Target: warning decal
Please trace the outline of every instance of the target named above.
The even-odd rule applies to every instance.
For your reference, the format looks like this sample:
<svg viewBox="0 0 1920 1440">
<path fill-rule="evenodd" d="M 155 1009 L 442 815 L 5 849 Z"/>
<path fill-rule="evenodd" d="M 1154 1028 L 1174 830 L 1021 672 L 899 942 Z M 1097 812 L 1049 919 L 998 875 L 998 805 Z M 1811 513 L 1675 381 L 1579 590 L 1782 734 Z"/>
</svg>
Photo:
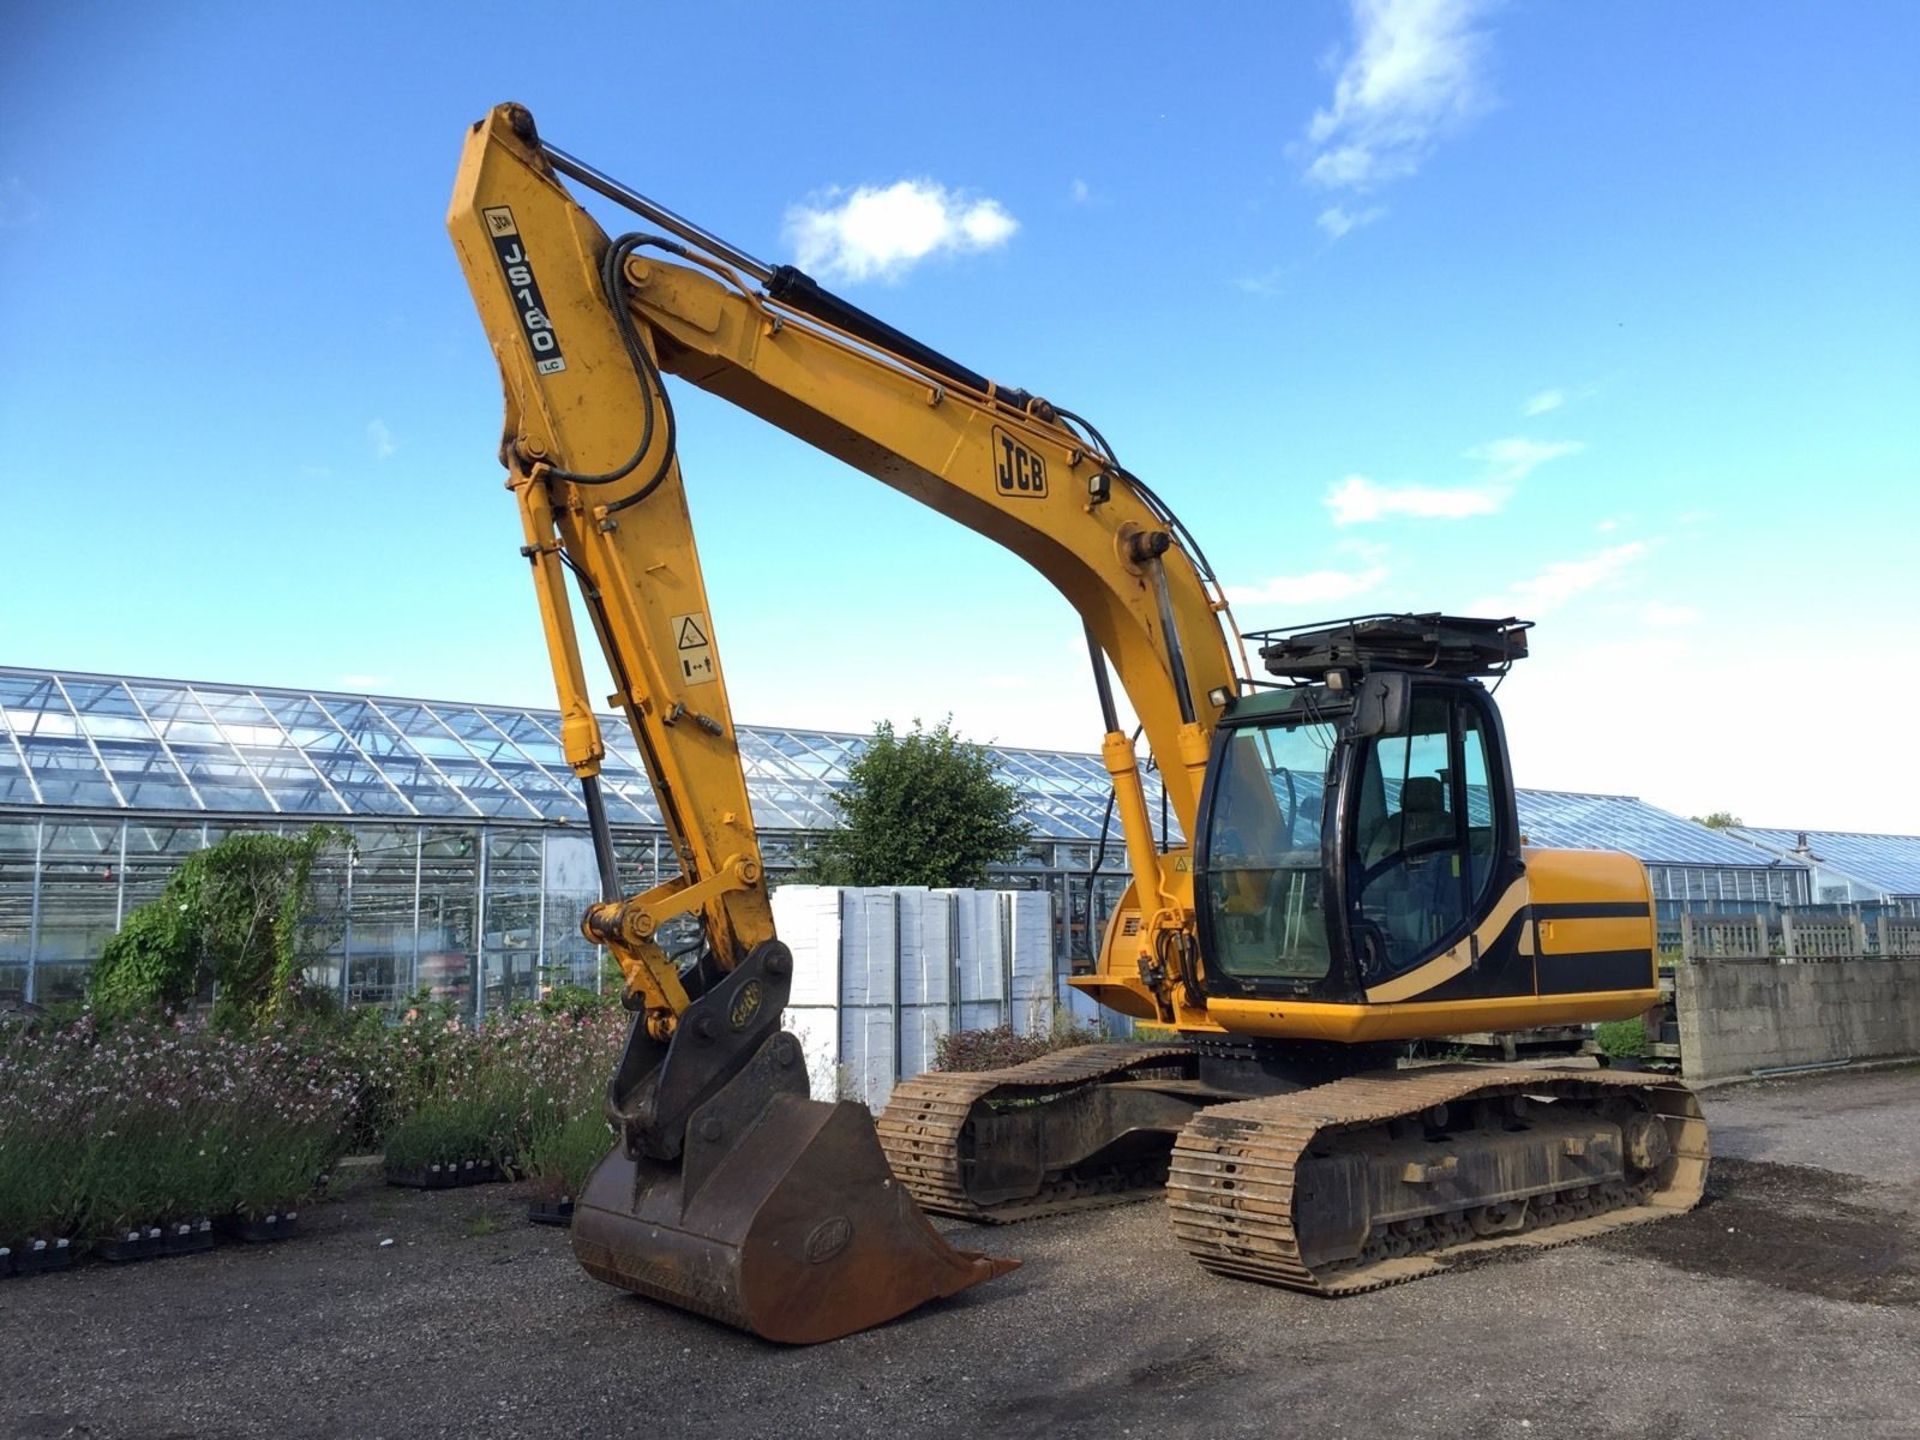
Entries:
<svg viewBox="0 0 1920 1440">
<path fill-rule="evenodd" d="M 675 638 L 676 654 L 681 681 L 688 684 L 706 683 L 718 679 L 706 619 L 703 613 L 694 612 L 672 617 L 670 623 L 671 632 Z"/>
</svg>

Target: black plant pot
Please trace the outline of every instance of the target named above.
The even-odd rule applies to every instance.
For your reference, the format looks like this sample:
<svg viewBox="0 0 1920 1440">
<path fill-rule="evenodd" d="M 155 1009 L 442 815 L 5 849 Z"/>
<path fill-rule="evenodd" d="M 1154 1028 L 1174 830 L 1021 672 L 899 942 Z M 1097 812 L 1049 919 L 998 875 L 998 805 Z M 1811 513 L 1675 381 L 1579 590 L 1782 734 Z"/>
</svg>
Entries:
<svg viewBox="0 0 1920 1440">
<path fill-rule="evenodd" d="M 409 1167 L 388 1167 L 385 1172 L 387 1184 L 411 1188 L 432 1189 L 448 1188 L 461 1183 L 458 1178 L 459 1166 L 453 1163 L 445 1164 L 436 1163 Z"/>
<path fill-rule="evenodd" d="M 15 1273 L 13 1249 L 9 1246 L 0 1246 L 0 1280 L 10 1277 Z"/>
<path fill-rule="evenodd" d="M 570 1227 L 574 1211 L 574 1200 L 570 1197 L 563 1197 L 557 1200 L 537 1200 L 529 1203 L 527 1213 L 529 1222 L 534 1224 L 559 1227 Z"/>
<path fill-rule="evenodd" d="M 229 1239 L 245 1244 L 266 1244 L 290 1238 L 299 1233 L 299 1211 L 287 1211 L 256 1218 L 234 1215 L 226 1217 L 221 1228 Z"/>
<path fill-rule="evenodd" d="M 180 1221 L 165 1227 L 162 1239 L 163 1252 L 168 1255 L 180 1255 L 204 1252 L 213 1248 L 215 1241 L 212 1224 L 209 1220 L 203 1218 L 195 1221 Z"/>
<path fill-rule="evenodd" d="M 62 1270 L 70 1267 L 74 1259 L 74 1250 L 69 1240 L 60 1238 L 55 1240 L 37 1239 L 27 1242 L 16 1250 L 13 1257 L 14 1273 L 19 1276 L 28 1276 Z"/>
<path fill-rule="evenodd" d="M 110 1263 L 121 1264 L 142 1261 L 164 1254 L 164 1235 L 158 1226 L 143 1226 L 132 1228 L 96 1245 L 96 1254 Z"/>
</svg>

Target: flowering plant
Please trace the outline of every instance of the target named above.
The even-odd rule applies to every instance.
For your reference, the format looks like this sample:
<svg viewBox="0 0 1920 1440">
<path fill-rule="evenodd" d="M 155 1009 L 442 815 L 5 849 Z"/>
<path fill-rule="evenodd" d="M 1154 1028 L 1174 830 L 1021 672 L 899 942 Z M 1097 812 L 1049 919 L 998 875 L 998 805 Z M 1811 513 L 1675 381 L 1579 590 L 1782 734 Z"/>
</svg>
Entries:
<svg viewBox="0 0 1920 1440">
<path fill-rule="evenodd" d="M 237 1212 L 250 1216 L 287 1208 L 312 1192 L 317 1177 L 339 1153 L 351 1129 L 356 1087 L 351 1071 L 300 1030 L 280 1026 L 242 1037 L 168 1018 L 126 1021 L 102 1030 L 89 1013 L 65 1029 L 0 1035 L 0 1243 L 53 1235 L 117 1236 L 133 1226 Z"/>
</svg>

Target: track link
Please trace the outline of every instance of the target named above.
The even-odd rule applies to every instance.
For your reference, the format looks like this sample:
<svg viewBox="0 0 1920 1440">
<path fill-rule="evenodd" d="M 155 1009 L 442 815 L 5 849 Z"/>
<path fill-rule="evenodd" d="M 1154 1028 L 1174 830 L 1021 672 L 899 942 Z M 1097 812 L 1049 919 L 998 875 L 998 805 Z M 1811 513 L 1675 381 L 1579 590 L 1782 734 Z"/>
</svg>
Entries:
<svg viewBox="0 0 1920 1440">
<path fill-rule="evenodd" d="M 1298 1092 L 1208 1108 L 1194 1117 L 1175 1144 L 1166 1191 L 1174 1233 L 1203 1267 L 1219 1273 L 1330 1296 L 1357 1293 L 1435 1273 L 1460 1254 L 1510 1244 L 1554 1245 L 1692 1209 L 1703 1192 L 1708 1159 L 1706 1129 L 1697 1100 L 1687 1087 L 1664 1077 L 1608 1071 L 1467 1067 L 1436 1067 L 1356 1076 Z M 1657 1118 L 1672 1152 L 1649 1171 L 1535 1192 L 1516 1203 L 1507 1195 L 1464 1196 L 1441 1213 L 1374 1227 L 1358 1251 L 1327 1261 L 1324 1232 L 1307 1229 L 1312 1182 L 1302 1183 L 1302 1164 L 1341 1147 L 1358 1154 L 1393 1143 L 1393 1122 L 1415 1121 L 1436 1108 L 1542 1099 L 1573 1105 L 1565 1114 L 1578 1115 L 1636 1100 Z M 1325 1224 L 1324 1195 L 1316 1223 Z"/>
<path fill-rule="evenodd" d="M 1192 1072 L 1193 1052 L 1184 1048 L 1113 1044 L 1074 1047 L 1010 1067 L 980 1072 L 933 1072 L 899 1083 L 875 1123 L 890 1168 L 925 1210 L 984 1223 L 1003 1223 L 1148 1198 L 1160 1188 L 1166 1180 L 1165 1162 L 1084 1166 L 1048 1175 L 1038 1195 L 984 1206 L 968 1195 L 965 1127 L 974 1115 L 997 1106 L 1040 1103 L 1101 1083 L 1165 1075 L 1185 1077 Z"/>
</svg>

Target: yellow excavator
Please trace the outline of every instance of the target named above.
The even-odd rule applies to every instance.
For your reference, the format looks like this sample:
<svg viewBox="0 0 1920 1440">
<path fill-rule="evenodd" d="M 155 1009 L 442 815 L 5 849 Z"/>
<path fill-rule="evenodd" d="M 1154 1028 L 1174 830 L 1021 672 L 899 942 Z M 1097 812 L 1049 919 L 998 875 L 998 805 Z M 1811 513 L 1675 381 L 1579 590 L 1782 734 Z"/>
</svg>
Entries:
<svg viewBox="0 0 1920 1440">
<path fill-rule="evenodd" d="M 1209 1270 L 1335 1296 L 1416 1277 L 1480 1246 L 1555 1242 L 1691 1208 L 1705 1184 L 1706 1130 L 1693 1094 L 1669 1078 L 1596 1069 L 1395 1065 L 1411 1039 L 1633 1017 L 1658 1002 L 1653 909 L 1645 869 L 1625 854 L 1530 849 L 1519 827 L 1501 722 L 1487 684 L 1527 653 L 1521 621 L 1396 614 L 1237 636 L 1221 584 L 1174 512 L 1079 415 L 971 370 L 830 293 L 793 267 L 767 265 L 541 139 L 527 109 L 509 103 L 472 126 L 448 223 L 505 385 L 502 458 L 518 509 L 563 716 L 563 746 L 581 786 L 603 888 L 582 927 L 619 962 L 634 1020 L 606 1102 L 617 1140 L 577 1203 L 572 1244 L 597 1278 L 782 1342 L 820 1342 L 870 1326 L 1014 1268 L 950 1246 L 922 1211 L 998 1223 L 1166 1191 L 1175 1236 Z M 1075 1048 L 1005 1070 L 906 1079 L 876 1121 L 862 1105 L 811 1101 L 798 1042 L 780 1027 L 794 960 L 777 936 L 679 466 L 667 374 L 724 398 L 1006 547 L 1044 574 L 1083 619 L 1131 881 L 1081 989 L 1165 1040 Z M 641 894 L 622 889 L 599 788 L 604 746 L 583 675 L 568 577 L 597 637 L 650 778 L 680 873 Z M 1184 842 L 1156 845 L 1136 752 L 1115 703 L 1114 675 L 1132 704 Z M 649 228 L 609 238 L 574 198 L 567 180 L 639 215 Z M 662 946 L 673 921 L 701 930 L 691 961 Z"/>
</svg>

